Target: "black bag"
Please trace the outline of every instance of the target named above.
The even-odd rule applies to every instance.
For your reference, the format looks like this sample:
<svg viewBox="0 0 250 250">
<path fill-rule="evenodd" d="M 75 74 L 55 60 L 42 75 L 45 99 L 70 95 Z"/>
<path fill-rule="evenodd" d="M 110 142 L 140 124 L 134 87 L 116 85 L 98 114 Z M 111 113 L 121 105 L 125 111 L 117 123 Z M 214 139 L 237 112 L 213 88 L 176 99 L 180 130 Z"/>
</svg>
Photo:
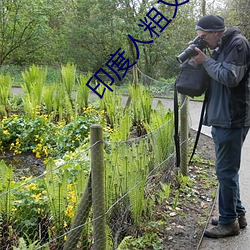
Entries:
<svg viewBox="0 0 250 250">
<path fill-rule="evenodd" d="M 176 166 L 180 168 L 180 149 L 179 132 L 178 134 L 179 127 L 178 118 L 179 120 L 178 107 L 178 92 L 184 95 L 187 95 L 192 97 L 197 96 L 201 96 L 204 92 L 205 95 L 202 107 L 199 125 L 191 157 L 190 158 L 189 163 L 191 162 L 195 152 L 198 142 L 202 126 L 202 122 L 204 114 L 207 101 L 207 97 L 208 93 L 207 89 L 209 77 L 203 66 L 204 65 L 198 65 L 192 58 L 187 60 L 181 64 L 181 70 L 175 82 L 174 99 L 174 114 L 175 134 L 174 136 L 176 152 Z"/>
<path fill-rule="evenodd" d="M 177 78 L 175 83 L 177 92 L 186 95 L 193 97 L 196 96 L 201 96 L 205 91 L 207 87 L 207 82 L 209 78 L 207 73 L 204 68 L 203 65 L 199 65 L 191 58 L 181 64 L 180 69 L 181 67 L 180 73 Z"/>
</svg>

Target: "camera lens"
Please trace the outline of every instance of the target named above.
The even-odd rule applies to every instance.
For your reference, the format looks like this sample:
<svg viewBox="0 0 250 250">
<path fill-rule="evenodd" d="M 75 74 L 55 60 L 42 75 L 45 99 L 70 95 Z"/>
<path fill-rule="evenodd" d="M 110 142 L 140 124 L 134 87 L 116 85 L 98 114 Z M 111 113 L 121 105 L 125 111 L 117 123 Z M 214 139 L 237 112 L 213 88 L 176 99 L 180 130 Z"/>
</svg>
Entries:
<svg viewBox="0 0 250 250">
<path fill-rule="evenodd" d="M 181 54 L 177 56 L 177 60 L 179 63 L 183 63 L 185 61 L 189 58 L 194 56 L 198 54 L 195 50 L 194 48 L 197 46 L 193 44 L 192 43 L 189 47 L 184 50 Z"/>
<path fill-rule="evenodd" d="M 179 63 L 182 63 L 191 57 L 192 57 L 199 54 L 195 51 L 195 47 L 199 48 L 201 50 L 205 49 L 207 46 L 207 44 L 201 37 L 197 36 L 192 42 L 190 46 L 185 49 L 181 54 L 177 56 L 177 59 Z"/>
</svg>

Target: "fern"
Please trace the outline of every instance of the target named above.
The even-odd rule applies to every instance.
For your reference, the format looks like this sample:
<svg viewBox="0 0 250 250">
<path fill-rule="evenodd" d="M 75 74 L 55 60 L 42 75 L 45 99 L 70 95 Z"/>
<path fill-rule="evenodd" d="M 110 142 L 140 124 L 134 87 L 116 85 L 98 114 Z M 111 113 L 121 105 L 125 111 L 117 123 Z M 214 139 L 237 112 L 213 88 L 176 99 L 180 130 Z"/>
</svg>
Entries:
<svg viewBox="0 0 250 250">
<path fill-rule="evenodd" d="M 62 173 L 57 170 L 56 171 L 56 166 L 53 160 L 49 159 L 48 163 L 46 165 L 46 169 L 47 173 L 44 179 L 44 181 L 48 195 L 49 200 L 49 204 L 53 217 L 56 221 L 60 228 L 63 224 L 64 211 L 65 211 L 67 203 L 67 193 L 68 179 L 66 173 L 67 172 Z"/>
<path fill-rule="evenodd" d="M 55 88 L 55 84 L 51 86 L 46 86 L 45 91 L 44 89 L 44 94 L 43 99 L 46 109 L 47 113 L 51 113 L 53 110 L 53 104 L 54 96 Z"/>
<path fill-rule="evenodd" d="M 167 111 L 161 102 L 158 102 L 156 109 L 152 112 L 151 117 L 151 121 L 149 125 L 149 123 L 145 123 L 146 130 L 149 132 L 152 132 L 151 137 L 156 161 L 160 163 L 161 162 L 167 159 L 168 156 L 172 153 L 174 145 L 173 138 L 172 138 L 174 126 L 173 119 L 173 112 L 171 111 Z"/>
<path fill-rule="evenodd" d="M 31 117 L 33 117 L 36 115 L 36 111 L 40 108 L 42 102 L 43 92 L 46 80 L 47 72 L 47 68 L 43 69 L 37 66 L 33 65 L 29 68 L 30 69 L 22 72 L 23 79 L 24 81 L 25 82 L 21 83 L 22 90 L 23 88 L 25 94 L 24 95 L 23 100 L 25 104 L 24 109 L 27 115 Z"/>
<path fill-rule="evenodd" d="M 79 80 L 78 78 L 79 85 L 77 89 L 77 96 L 76 98 L 77 106 L 79 110 L 79 113 L 83 108 L 87 108 L 88 106 L 89 96 L 90 92 L 90 88 L 87 86 L 86 85 L 87 82 L 90 77 L 90 76 L 89 72 L 87 75 L 80 75 Z"/>
<path fill-rule="evenodd" d="M 14 184 L 13 171 L 12 166 L 10 165 L 7 167 L 3 160 L 1 161 L 0 162 L 0 212 L 6 216 L 7 221 L 9 221 L 11 214 L 12 209 L 13 201 L 14 198 L 12 193 L 11 190 L 12 189 Z"/>
<path fill-rule="evenodd" d="M 61 72 L 62 82 L 63 86 L 66 91 L 67 95 L 70 100 L 72 100 L 72 93 L 75 85 L 76 77 L 76 66 L 73 64 L 67 63 L 67 65 L 61 67 Z"/>
<path fill-rule="evenodd" d="M 8 105 L 8 98 L 11 92 L 12 80 L 9 73 L 5 75 L 0 75 L 0 114 L 7 115 Z"/>
</svg>

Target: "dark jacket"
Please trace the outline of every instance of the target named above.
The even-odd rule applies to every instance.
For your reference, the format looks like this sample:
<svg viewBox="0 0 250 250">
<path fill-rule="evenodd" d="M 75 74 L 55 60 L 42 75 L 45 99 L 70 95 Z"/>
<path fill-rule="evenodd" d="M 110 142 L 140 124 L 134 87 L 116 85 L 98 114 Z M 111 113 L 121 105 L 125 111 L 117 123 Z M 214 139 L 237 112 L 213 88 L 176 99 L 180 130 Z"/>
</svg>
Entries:
<svg viewBox="0 0 250 250">
<path fill-rule="evenodd" d="M 225 128 L 238 128 L 248 126 L 250 126 L 250 50 L 250 46 L 247 40 L 240 34 L 240 30 L 236 27 L 233 27 L 225 32 L 218 50 L 214 50 L 212 57 L 207 57 L 203 64 L 205 69 L 211 78 L 208 95 L 208 100 L 205 117 L 204 118 L 204 125 L 213 126 L 217 126 Z"/>
</svg>

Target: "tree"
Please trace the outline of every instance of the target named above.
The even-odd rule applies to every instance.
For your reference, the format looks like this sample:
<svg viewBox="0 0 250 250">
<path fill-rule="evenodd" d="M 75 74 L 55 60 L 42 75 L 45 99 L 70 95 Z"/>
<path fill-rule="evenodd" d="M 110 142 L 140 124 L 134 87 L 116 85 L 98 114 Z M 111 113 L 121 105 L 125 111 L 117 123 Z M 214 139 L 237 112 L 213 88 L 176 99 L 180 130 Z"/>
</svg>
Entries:
<svg viewBox="0 0 250 250">
<path fill-rule="evenodd" d="M 35 41 L 40 35 L 44 33 L 44 23 L 46 19 L 46 7 L 44 7 L 43 2 L 38 0 L 33 1 L 25 0 L 9 0 L 5 1 L 1 1 L 0 4 L 0 34 L 1 32 L 0 41 L 1 46 L 0 51 L 0 65 L 13 56 L 21 48 L 27 43 L 31 41 Z M 38 39 L 38 43 L 33 43 L 33 47 L 28 48 L 26 51 L 27 54 L 31 53 L 38 48 L 42 46 L 41 39 Z"/>
<path fill-rule="evenodd" d="M 228 0 L 229 2 L 223 6 L 225 6 L 225 8 L 223 14 L 225 18 L 227 23 L 231 26 L 235 25 L 239 27 L 244 35 L 249 39 L 250 39 L 250 1 L 248 0 L 235 0 L 237 1 Z"/>
</svg>

